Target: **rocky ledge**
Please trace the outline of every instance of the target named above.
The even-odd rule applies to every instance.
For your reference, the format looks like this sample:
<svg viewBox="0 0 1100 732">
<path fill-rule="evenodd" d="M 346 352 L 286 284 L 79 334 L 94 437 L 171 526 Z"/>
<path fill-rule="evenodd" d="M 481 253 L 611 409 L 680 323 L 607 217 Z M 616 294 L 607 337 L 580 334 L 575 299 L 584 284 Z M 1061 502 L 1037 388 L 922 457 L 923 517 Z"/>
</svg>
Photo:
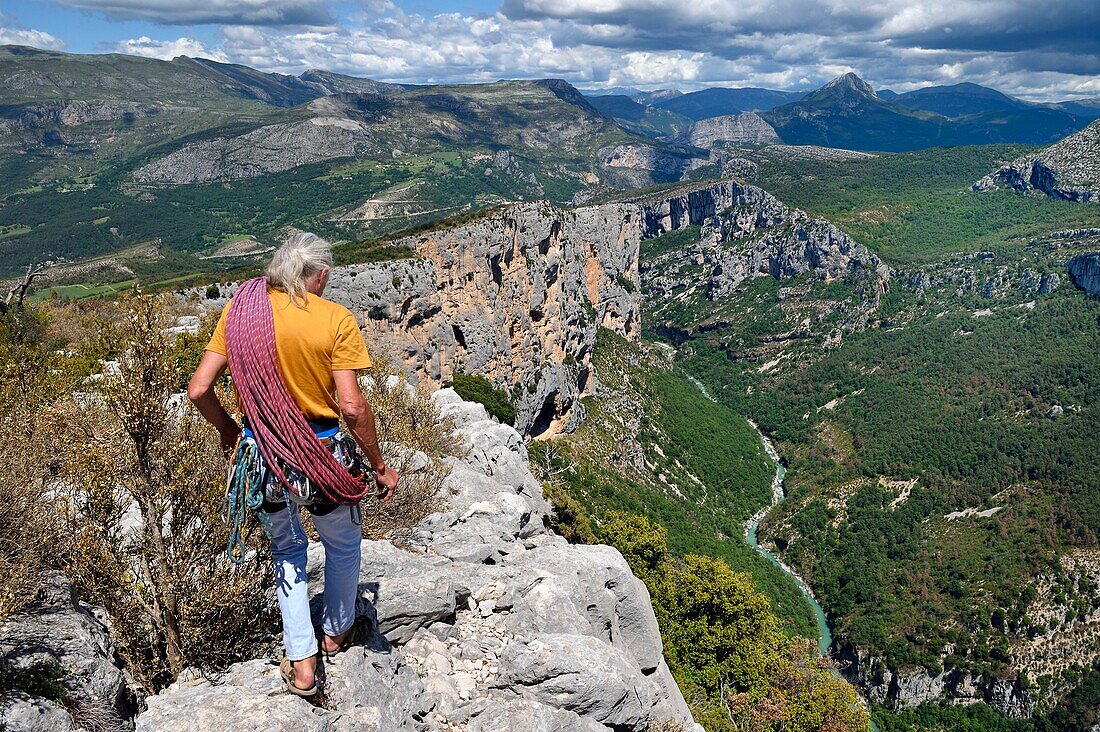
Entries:
<svg viewBox="0 0 1100 732">
<path fill-rule="evenodd" d="M 72 729 L 103 730 L 132 729 L 132 718 L 138 708 L 137 688 L 130 677 L 115 663 L 115 651 L 107 626 L 92 608 L 78 601 L 68 580 L 58 572 L 48 575 L 36 598 L 25 609 L 0 621 L 0 673 L 9 684 L 0 683 L 0 729 L 12 732 L 54 732 Z M 27 689 L 3 691 L 12 685 Z"/>
<path fill-rule="evenodd" d="M 562 730 L 642 732 L 667 721 L 698 730 L 663 658 L 661 642 L 647 591 L 617 551 L 609 547 L 571 545 L 547 528 L 548 505 L 528 467 L 524 443 L 516 431 L 489 418 L 481 405 L 464 402 L 450 389 L 434 395 L 444 416 L 454 419 L 471 450 L 465 459 L 452 459 L 452 471 L 444 487 L 449 509 L 430 516 L 416 528 L 408 551 L 385 541 L 364 541 L 361 578 L 362 610 L 374 617 L 376 630 L 367 644 L 341 654 L 325 666 L 326 703 L 316 707 L 283 691 L 278 669 L 273 660 L 261 659 L 235 665 L 218 680 L 186 676 L 161 694 L 147 699 L 147 710 L 136 718 L 140 732 L 228 730 L 464 730 L 487 732 Z M 320 591 L 324 562 L 323 547 L 314 543 L 310 550 L 311 587 Z"/>
</svg>

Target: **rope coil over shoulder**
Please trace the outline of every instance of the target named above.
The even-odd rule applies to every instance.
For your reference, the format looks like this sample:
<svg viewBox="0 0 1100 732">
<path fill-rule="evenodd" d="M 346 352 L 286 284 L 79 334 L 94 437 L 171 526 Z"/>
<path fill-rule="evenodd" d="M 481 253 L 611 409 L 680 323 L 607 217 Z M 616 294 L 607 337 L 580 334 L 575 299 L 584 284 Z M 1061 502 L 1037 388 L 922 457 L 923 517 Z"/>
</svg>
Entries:
<svg viewBox="0 0 1100 732">
<path fill-rule="evenodd" d="M 272 473 L 287 490 L 296 492 L 282 469 L 280 461 L 297 469 L 331 502 L 342 505 L 356 505 L 368 494 L 368 483 L 352 476 L 319 440 L 290 394 L 278 365 L 272 309 L 265 276 L 244 282 L 232 299 L 226 323 L 226 339 L 229 367 L 243 411 L 247 416 L 261 454 Z"/>
</svg>

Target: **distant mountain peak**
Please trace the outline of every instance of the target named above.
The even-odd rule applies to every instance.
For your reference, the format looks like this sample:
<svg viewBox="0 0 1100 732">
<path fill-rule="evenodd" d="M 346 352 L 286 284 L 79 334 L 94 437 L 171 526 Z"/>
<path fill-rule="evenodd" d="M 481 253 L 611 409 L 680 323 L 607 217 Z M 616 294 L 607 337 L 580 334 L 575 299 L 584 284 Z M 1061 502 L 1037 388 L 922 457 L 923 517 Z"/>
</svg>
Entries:
<svg viewBox="0 0 1100 732">
<path fill-rule="evenodd" d="M 822 88 L 821 91 L 833 89 L 850 90 L 857 92 L 864 95 L 877 98 L 875 91 L 869 84 L 853 72 L 849 72 L 831 81 Z"/>
</svg>

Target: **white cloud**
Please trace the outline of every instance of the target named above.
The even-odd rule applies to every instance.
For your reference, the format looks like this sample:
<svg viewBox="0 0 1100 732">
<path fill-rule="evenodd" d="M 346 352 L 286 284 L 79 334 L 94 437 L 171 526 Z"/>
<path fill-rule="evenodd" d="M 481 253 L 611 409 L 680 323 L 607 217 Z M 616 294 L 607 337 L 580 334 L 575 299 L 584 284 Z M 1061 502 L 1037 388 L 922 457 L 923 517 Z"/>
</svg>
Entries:
<svg viewBox="0 0 1100 732">
<path fill-rule="evenodd" d="M 1064 0 L 1055 4 L 1009 0 L 711 0 L 504 0 L 499 13 L 410 13 L 388 0 L 360 0 L 354 12 L 335 21 L 328 0 L 57 0 L 73 6 L 168 24 L 215 23 L 223 27 L 220 47 L 206 47 L 189 37 L 157 42 L 146 37 L 121 42 L 118 50 L 163 58 L 182 53 L 230 60 L 265 70 L 293 73 L 312 67 L 397 82 L 473 82 L 509 78 L 560 77 L 582 86 L 676 86 L 687 90 L 713 85 L 808 89 L 841 73 L 854 70 L 878 88 L 910 89 L 922 85 L 968 81 L 987 84 L 1026 98 L 1047 99 L 1089 93 L 1100 74 L 1100 1 Z"/>
<path fill-rule="evenodd" d="M 225 62 L 229 60 L 220 50 L 212 50 L 206 47 L 202 42 L 192 38 L 182 37 L 175 40 L 154 40 L 145 35 L 135 39 L 129 39 L 117 43 L 114 48 L 115 52 L 165 60 L 169 60 L 182 55 L 193 57 L 200 57 Z"/>
<path fill-rule="evenodd" d="M 36 30 L 0 25 L 0 45 L 18 45 L 29 46 L 49 50 L 62 50 L 67 46 L 64 41 L 48 33 Z M 4 18 L 0 16 L 0 22 Z"/>
</svg>

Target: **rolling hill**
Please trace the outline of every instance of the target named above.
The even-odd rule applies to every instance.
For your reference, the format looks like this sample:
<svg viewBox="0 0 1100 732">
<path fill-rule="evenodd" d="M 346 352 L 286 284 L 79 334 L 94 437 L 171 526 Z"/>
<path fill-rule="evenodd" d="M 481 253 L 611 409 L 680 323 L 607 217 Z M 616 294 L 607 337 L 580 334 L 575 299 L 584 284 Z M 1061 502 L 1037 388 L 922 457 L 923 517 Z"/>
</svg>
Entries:
<svg viewBox="0 0 1100 732">
<path fill-rule="evenodd" d="M 949 86 L 929 86 L 901 94 L 893 98 L 893 102 L 909 109 L 933 112 L 949 118 L 992 112 L 1002 112 L 1019 110 L 1029 108 L 1029 104 L 1004 94 L 994 89 L 971 83 L 962 83 Z"/>
<path fill-rule="evenodd" d="M 611 117 L 628 129 L 651 136 L 665 136 L 674 137 L 685 131 L 692 123 L 691 119 L 675 112 L 640 103 L 625 95 L 588 96 L 588 101 L 592 106 Z"/>
<path fill-rule="evenodd" d="M 758 88 L 732 88 L 714 87 L 658 101 L 654 104 L 659 108 L 677 113 L 696 121 L 711 117 L 735 114 L 745 111 L 763 111 L 801 98 L 805 94 L 798 92 L 789 92 Z"/>
<path fill-rule="evenodd" d="M 265 73 L 247 67 L 187 58 L 163 61 L 118 55 L 78 55 L 7 46 L 0 50 L 0 153 L 0 274 L 9 275 L 35 261 L 64 262 L 57 284 L 162 279 L 246 265 L 283 226 L 301 226 L 324 232 L 336 240 L 359 241 L 435 220 L 531 197 L 566 202 L 581 189 L 592 185 L 633 186 L 678 178 L 698 152 L 665 144 L 621 127 L 565 81 L 547 80 L 447 86 L 403 86 L 312 70 L 298 77 Z M 97 263 L 92 269 L 77 264 L 90 257 Z M 657 110 L 649 116 L 676 118 L 672 113 Z"/>
</svg>

